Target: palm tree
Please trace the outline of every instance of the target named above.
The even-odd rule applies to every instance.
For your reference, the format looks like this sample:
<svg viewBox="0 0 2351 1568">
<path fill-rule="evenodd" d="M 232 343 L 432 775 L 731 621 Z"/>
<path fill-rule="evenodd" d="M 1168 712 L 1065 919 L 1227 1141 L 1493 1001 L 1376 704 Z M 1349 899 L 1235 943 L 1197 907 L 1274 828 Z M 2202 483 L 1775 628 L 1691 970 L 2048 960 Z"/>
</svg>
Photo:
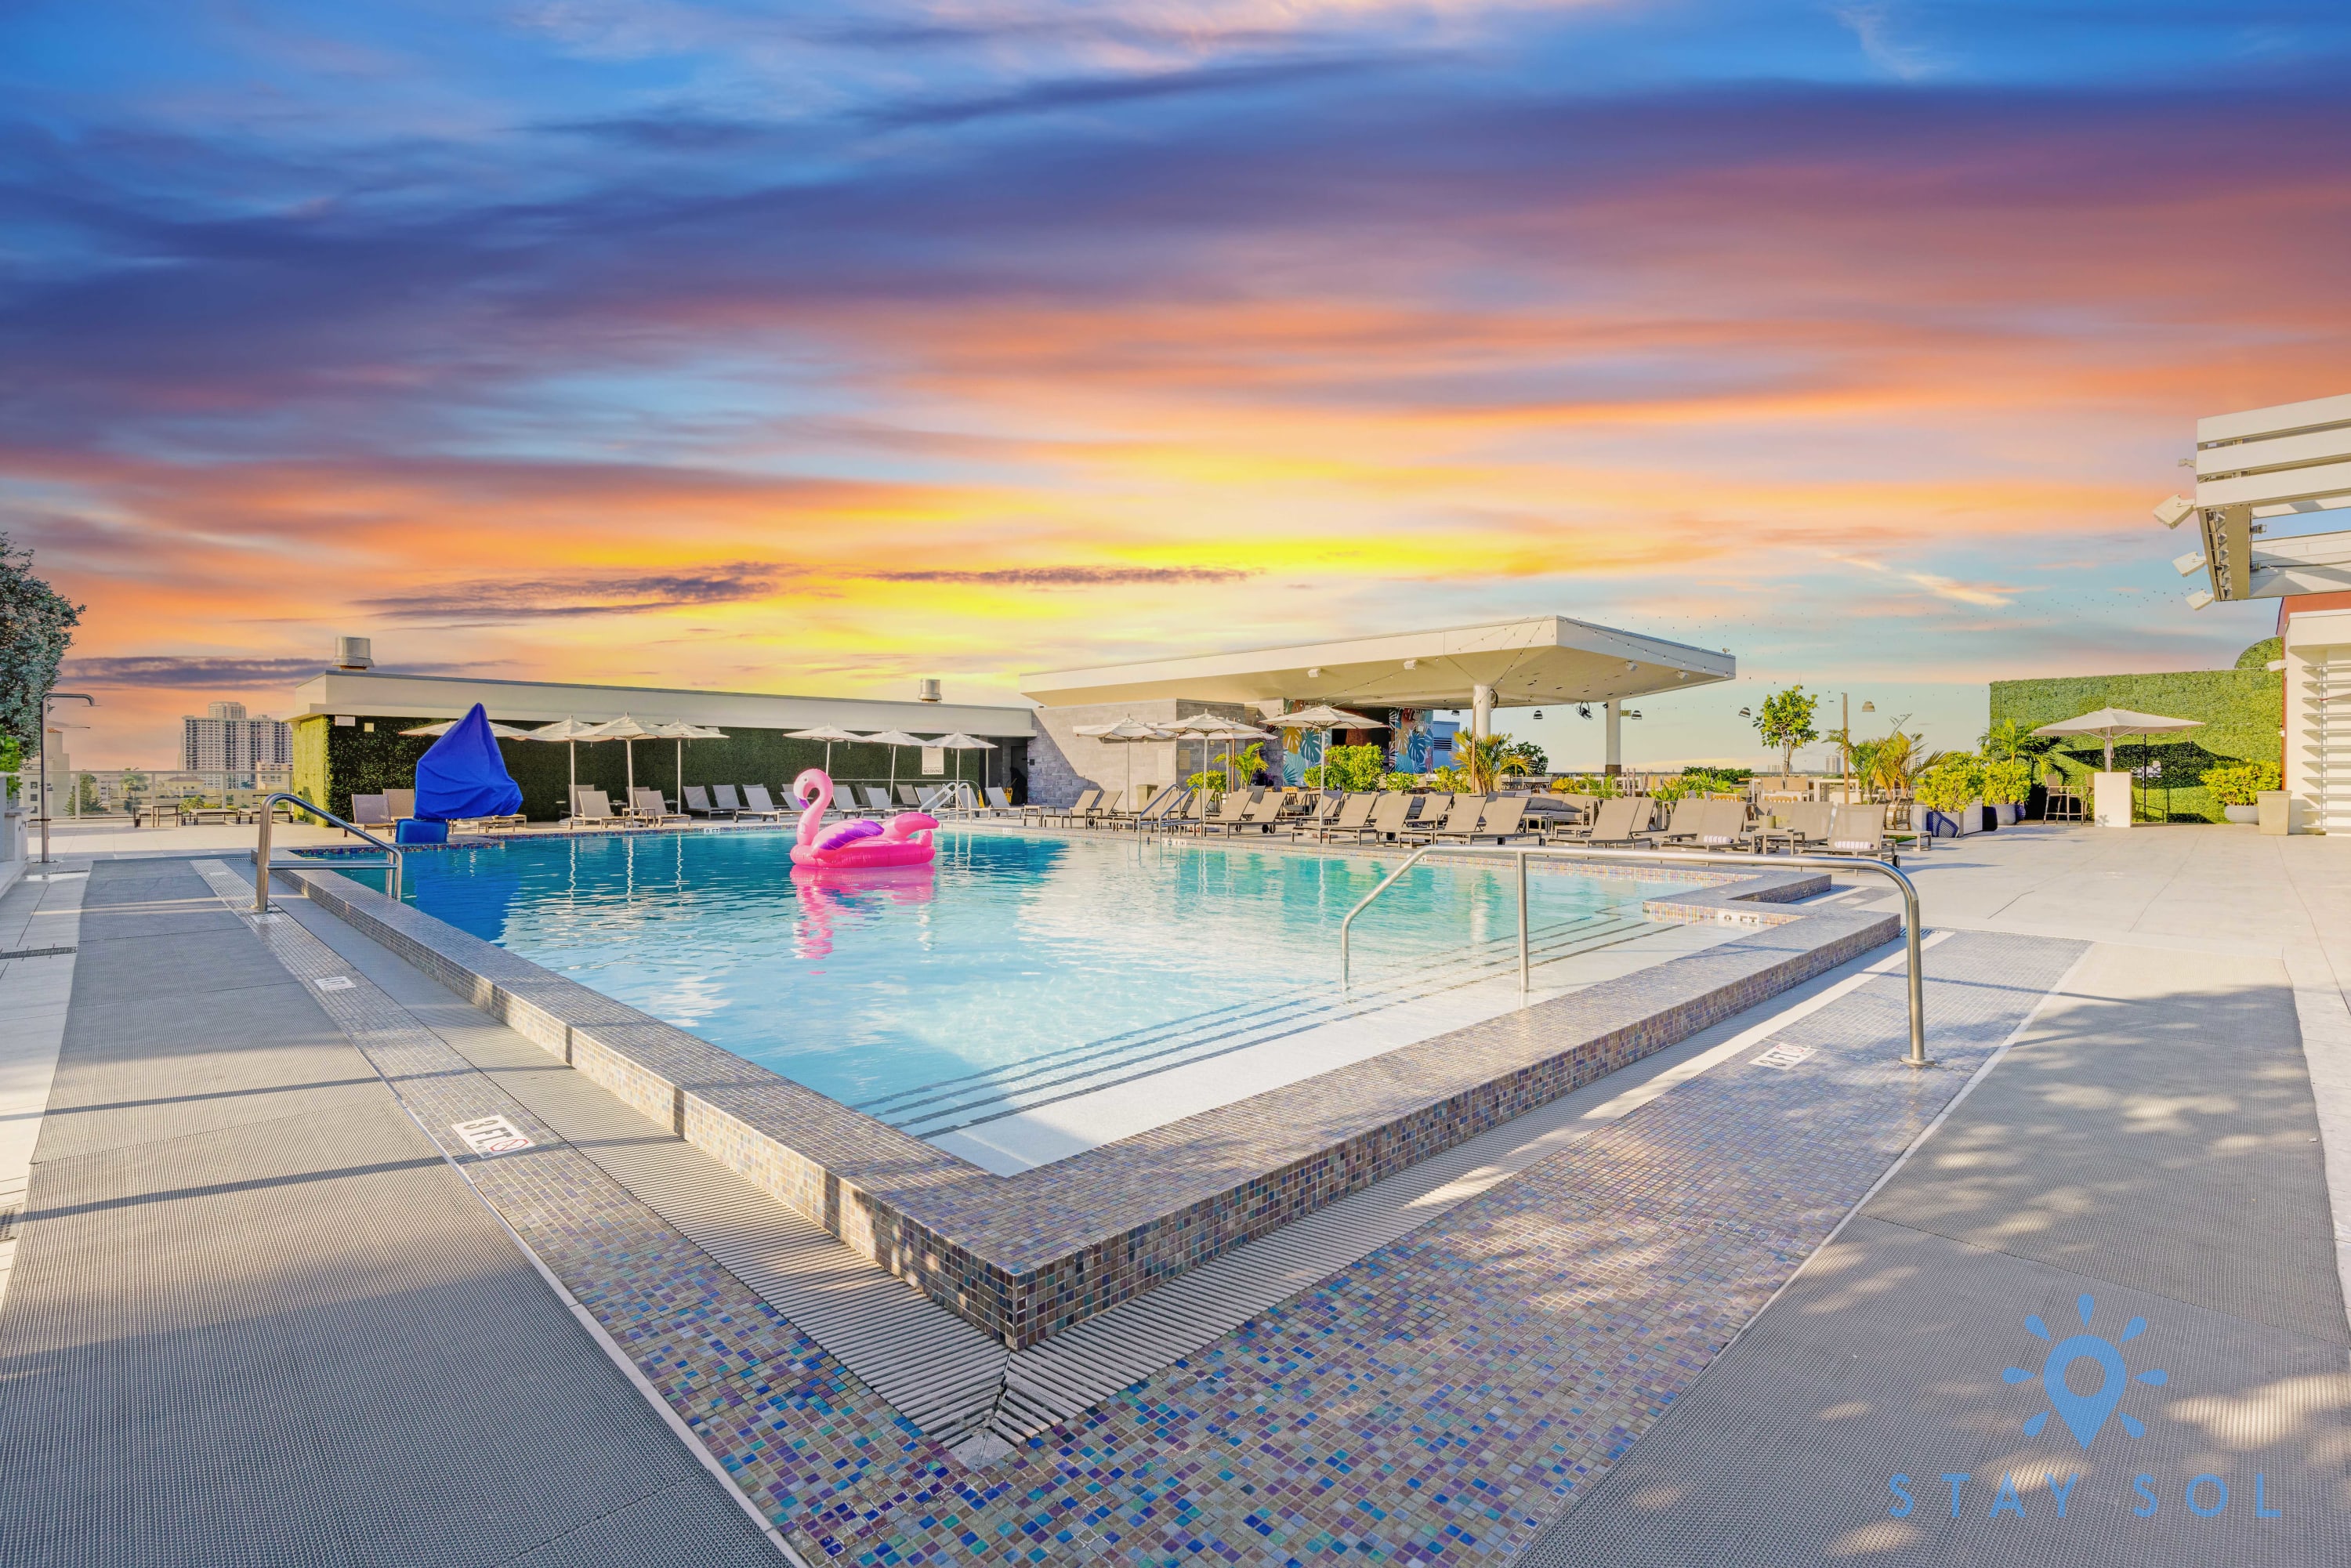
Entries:
<svg viewBox="0 0 2351 1568">
<path fill-rule="evenodd" d="M 1458 734 L 1453 742 L 1454 765 L 1468 782 L 1468 793 L 1489 793 L 1495 789 L 1499 777 L 1512 748 L 1509 736 L 1499 734 L 1482 737 Z"/>
</svg>

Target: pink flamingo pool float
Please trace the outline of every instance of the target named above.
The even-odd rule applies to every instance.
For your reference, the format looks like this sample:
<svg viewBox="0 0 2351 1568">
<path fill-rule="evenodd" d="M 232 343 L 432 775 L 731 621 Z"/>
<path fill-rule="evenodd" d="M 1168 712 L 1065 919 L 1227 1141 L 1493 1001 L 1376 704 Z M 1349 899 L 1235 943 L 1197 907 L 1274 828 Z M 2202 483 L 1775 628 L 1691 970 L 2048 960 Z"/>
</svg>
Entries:
<svg viewBox="0 0 2351 1568">
<path fill-rule="evenodd" d="M 849 821 L 820 831 L 822 820 L 833 799 L 834 784 L 822 769 L 811 768 L 798 776 L 790 788 L 794 802 L 804 806 L 791 858 L 796 865 L 828 868 L 869 868 L 928 864 L 936 853 L 929 834 L 940 825 L 933 816 L 918 811 L 901 812 L 884 823 L 870 820 Z"/>
</svg>

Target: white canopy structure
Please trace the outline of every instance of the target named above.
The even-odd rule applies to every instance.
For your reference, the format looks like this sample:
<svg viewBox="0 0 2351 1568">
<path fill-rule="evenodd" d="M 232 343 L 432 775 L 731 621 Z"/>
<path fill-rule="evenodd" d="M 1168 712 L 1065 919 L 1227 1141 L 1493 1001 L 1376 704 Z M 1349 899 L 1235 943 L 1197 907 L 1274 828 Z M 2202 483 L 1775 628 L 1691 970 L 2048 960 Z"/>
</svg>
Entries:
<svg viewBox="0 0 2351 1568">
<path fill-rule="evenodd" d="M 2218 601 L 2351 591 L 2351 393 L 2202 418 L 2198 422 L 2195 496 L 2175 496 L 2154 510 L 2157 518 L 2171 528 L 2192 517 L 2199 523 L 2202 546 L 2173 562 L 2182 577 L 2203 573 L 2208 587 L 2189 596 L 2191 609 Z"/>
<path fill-rule="evenodd" d="M 2037 736 L 2054 737 L 2094 735 L 2105 737 L 2105 769 L 2114 770 L 2113 742 L 2118 735 L 2169 733 L 2202 727 L 2205 721 L 2161 716 L 2108 706 L 2071 719 L 2037 727 L 2032 733 Z"/>
</svg>

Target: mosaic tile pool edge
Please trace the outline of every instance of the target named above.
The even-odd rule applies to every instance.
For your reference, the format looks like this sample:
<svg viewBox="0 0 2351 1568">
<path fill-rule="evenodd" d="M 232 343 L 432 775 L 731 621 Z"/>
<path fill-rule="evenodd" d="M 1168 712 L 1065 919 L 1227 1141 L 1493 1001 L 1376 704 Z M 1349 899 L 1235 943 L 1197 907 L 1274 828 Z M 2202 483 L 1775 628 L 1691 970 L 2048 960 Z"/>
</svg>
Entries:
<svg viewBox="0 0 2351 1568">
<path fill-rule="evenodd" d="M 1016 1176 L 994 1176 L 507 951 L 325 871 L 291 873 L 315 901 L 586 1075 L 652 1121 L 693 1144 L 1011 1347 L 1021 1347 L 1178 1276 L 1186 1270 L 1866 951 L 1899 934 L 1893 916 L 1768 908 L 1823 889 L 1825 878 L 1792 871 L 1710 879 L 1687 896 L 1650 902 L 1659 918 L 1740 920 L 1782 940 L 1740 939 Z"/>
</svg>

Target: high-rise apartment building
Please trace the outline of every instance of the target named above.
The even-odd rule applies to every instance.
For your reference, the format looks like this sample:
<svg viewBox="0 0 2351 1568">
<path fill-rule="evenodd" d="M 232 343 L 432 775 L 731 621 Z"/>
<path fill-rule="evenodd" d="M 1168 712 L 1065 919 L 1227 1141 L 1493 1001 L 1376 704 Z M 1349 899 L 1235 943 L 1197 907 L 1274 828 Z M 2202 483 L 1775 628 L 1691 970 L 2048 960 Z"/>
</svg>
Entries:
<svg viewBox="0 0 2351 1568">
<path fill-rule="evenodd" d="M 233 702 L 209 703 L 206 716 L 183 716 L 182 768 L 192 771 L 249 774 L 258 769 L 291 768 L 291 726 L 266 716 L 248 718 L 244 705 Z"/>
</svg>

